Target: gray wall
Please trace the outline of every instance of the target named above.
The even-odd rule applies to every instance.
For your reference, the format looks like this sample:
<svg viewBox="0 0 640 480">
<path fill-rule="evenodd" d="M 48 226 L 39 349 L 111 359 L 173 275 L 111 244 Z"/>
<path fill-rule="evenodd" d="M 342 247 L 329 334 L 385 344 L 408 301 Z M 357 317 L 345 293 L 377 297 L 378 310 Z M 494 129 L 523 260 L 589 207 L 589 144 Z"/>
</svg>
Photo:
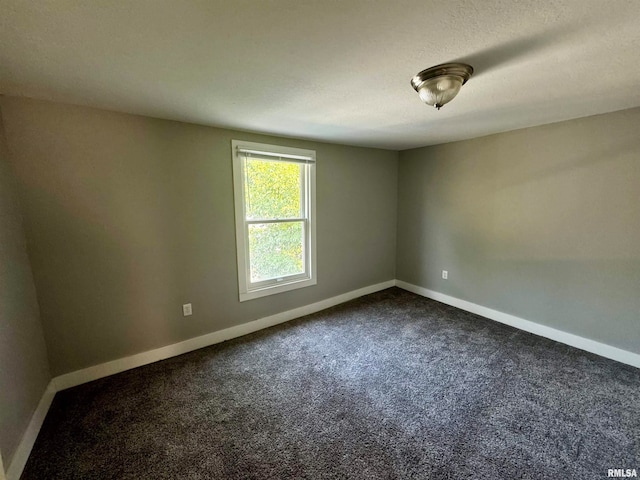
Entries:
<svg viewBox="0 0 640 480">
<path fill-rule="evenodd" d="M 33 280 L 28 258 L 21 216 L 15 192 L 15 180 L 9 165 L 7 148 L 0 114 L 0 448 L 5 468 L 9 467 L 13 455 L 50 379 L 46 348 L 41 325 Z"/>
<path fill-rule="evenodd" d="M 465 141 L 401 152 L 399 166 L 397 277 L 408 282 L 640 354 L 640 108 L 506 133 Z M 449 270 L 449 281 L 441 280 L 442 269 Z"/>
<path fill-rule="evenodd" d="M 25 215 L 25 226 L 52 372 L 56 375 L 205 334 L 396 277 L 415 284 L 632 351 L 639 352 L 640 283 L 640 140 L 636 134 L 640 120 L 640 109 L 636 109 L 400 153 L 398 176 L 398 153 L 271 137 L 46 102 L 4 97 L 0 100 Z M 230 142 L 231 138 L 316 149 L 318 157 L 318 285 L 239 304 L 237 291 Z M 182 318 L 180 304 L 194 304 L 194 316 Z M 449 269 L 449 281 L 440 279 L 441 269 Z"/>
<path fill-rule="evenodd" d="M 397 152 L 343 146 L 271 137 L 46 102 L 6 97 L 1 100 L 9 142 L 25 210 L 25 226 L 53 375 L 57 375 L 229 327 L 395 278 Z M 238 295 L 232 182 L 231 138 L 317 150 L 317 227 L 318 285 L 239 304 Z M 194 316 L 183 318 L 180 304 L 193 302 Z"/>
</svg>

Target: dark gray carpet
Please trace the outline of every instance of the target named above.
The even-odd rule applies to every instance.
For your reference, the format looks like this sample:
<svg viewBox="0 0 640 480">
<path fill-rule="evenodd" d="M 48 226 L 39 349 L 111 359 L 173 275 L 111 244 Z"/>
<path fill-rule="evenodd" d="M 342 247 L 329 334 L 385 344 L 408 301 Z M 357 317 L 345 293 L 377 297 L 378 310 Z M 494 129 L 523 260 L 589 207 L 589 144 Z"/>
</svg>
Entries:
<svg viewBox="0 0 640 480">
<path fill-rule="evenodd" d="M 251 335 L 57 393 L 22 479 L 513 479 L 604 479 L 609 468 L 640 468 L 640 370 L 592 355 L 393 288 Z"/>
</svg>

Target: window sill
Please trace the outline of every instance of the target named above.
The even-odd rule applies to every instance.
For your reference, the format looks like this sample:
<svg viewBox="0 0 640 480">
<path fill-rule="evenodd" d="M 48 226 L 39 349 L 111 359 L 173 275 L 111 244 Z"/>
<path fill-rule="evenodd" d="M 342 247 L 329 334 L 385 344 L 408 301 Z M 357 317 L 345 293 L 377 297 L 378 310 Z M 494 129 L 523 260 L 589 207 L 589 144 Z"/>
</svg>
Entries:
<svg viewBox="0 0 640 480">
<path fill-rule="evenodd" d="M 312 279 L 298 280 L 290 283 L 274 285 L 245 292 L 239 292 L 239 298 L 240 302 L 285 292 L 318 284 L 316 278 L 310 278 Z"/>
</svg>

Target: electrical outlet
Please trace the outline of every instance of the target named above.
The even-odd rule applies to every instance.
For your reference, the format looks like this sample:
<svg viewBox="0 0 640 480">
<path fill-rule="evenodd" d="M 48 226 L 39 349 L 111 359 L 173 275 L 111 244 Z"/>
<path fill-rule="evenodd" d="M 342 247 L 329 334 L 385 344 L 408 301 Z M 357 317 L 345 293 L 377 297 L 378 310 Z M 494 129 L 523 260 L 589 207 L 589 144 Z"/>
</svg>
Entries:
<svg viewBox="0 0 640 480">
<path fill-rule="evenodd" d="M 442 270 L 442 279 L 448 279 L 448 271 L 446 270 Z"/>
<path fill-rule="evenodd" d="M 182 304 L 183 316 L 188 316 L 192 315 L 192 303 Z"/>
</svg>

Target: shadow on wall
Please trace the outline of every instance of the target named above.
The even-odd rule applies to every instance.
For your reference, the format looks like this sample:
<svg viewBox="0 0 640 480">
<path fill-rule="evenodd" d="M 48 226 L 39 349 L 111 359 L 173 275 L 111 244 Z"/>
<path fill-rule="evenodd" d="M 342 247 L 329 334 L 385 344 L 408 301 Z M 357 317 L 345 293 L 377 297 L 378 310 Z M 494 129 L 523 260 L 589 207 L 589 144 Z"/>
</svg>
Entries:
<svg viewBox="0 0 640 480">
<path fill-rule="evenodd" d="M 31 210 L 37 213 L 38 225 L 28 226 L 33 235 L 46 235 L 46 242 L 32 242 L 32 258 L 42 315 L 55 374 L 75 369 L 80 365 L 88 366 L 139 351 L 144 345 L 155 346 L 166 338 L 176 338 L 172 331 L 177 326 L 170 313 L 176 312 L 178 268 L 174 247 L 175 232 L 168 203 L 171 197 L 172 180 L 168 174 L 141 161 L 123 157 L 114 151 L 113 157 L 106 155 L 92 157 L 89 152 L 85 161 L 58 162 L 41 175 L 52 177 L 43 181 L 28 175 L 26 186 Z M 149 129 L 145 134 L 162 138 L 162 132 Z"/>
<path fill-rule="evenodd" d="M 594 117 L 407 152 L 400 208 L 407 209 L 398 259 L 401 279 L 469 301 L 633 351 L 638 351 L 637 320 L 640 315 L 640 206 L 638 142 L 634 124 L 638 111 L 628 111 L 606 117 Z M 441 269 L 449 270 L 449 281 L 441 280 Z"/>
<path fill-rule="evenodd" d="M 447 219 L 441 228 L 425 229 L 426 237 L 431 236 L 450 253 L 505 259 L 559 259 L 582 258 L 592 260 L 615 258 L 640 259 L 640 223 L 637 158 L 637 140 L 631 131 L 609 142 L 589 142 L 582 145 L 564 138 L 564 132 L 545 125 L 544 141 L 540 143 L 539 130 L 533 135 L 531 131 L 525 130 L 450 146 L 430 147 L 429 156 L 435 160 L 427 175 L 440 180 L 429 185 L 432 195 L 426 192 L 420 201 L 437 221 Z M 590 135 L 588 125 L 577 126 L 579 138 Z M 452 148 L 456 149 L 455 158 L 450 158 L 446 152 Z M 444 238 L 437 238 L 444 232 L 450 233 Z"/>
<path fill-rule="evenodd" d="M 550 151 L 556 143 L 553 138 L 547 144 L 535 149 L 525 167 L 503 157 L 495 163 L 494 190 L 491 195 L 491 220 L 489 234 L 485 239 L 495 258 L 508 259 L 584 259 L 590 261 L 604 259 L 640 259 L 640 194 L 637 189 L 638 176 L 637 157 L 631 138 L 595 148 L 591 145 L 568 145 L 560 161 L 552 156 Z M 528 257 L 522 257 L 522 246 L 526 246 Z M 500 249 L 490 248 L 500 239 Z"/>
<path fill-rule="evenodd" d="M 578 142 L 572 143 L 560 159 L 552 154 L 557 148 L 558 143 L 564 141 L 563 135 L 554 131 L 555 124 L 536 128 L 546 129 L 548 137 L 543 144 L 531 144 L 531 151 L 535 150 L 536 163 L 530 162 L 526 165 L 513 162 L 511 158 L 502 160 L 496 167 L 496 172 L 506 172 L 499 176 L 496 185 L 497 189 L 510 188 L 528 183 L 541 181 L 583 169 L 596 168 L 608 168 L 610 172 L 620 174 L 620 162 L 632 159 L 637 159 L 637 140 L 635 132 L 629 132 L 626 139 L 618 137 L 607 143 L 601 142 L 594 146 L 591 142 L 582 144 Z M 592 133 L 585 127 L 580 133 L 586 137 Z M 527 136 L 527 130 L 510 133 L 516 135 Z"/>
</svg>

